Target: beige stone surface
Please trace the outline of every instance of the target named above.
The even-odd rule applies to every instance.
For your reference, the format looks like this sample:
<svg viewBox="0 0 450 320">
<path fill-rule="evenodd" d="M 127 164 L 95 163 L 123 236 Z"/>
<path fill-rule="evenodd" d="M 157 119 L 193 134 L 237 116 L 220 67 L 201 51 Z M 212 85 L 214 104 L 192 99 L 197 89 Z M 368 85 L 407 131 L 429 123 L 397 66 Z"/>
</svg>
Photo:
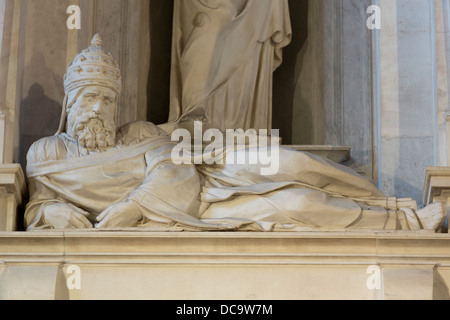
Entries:
<svg viewBox="0 0 450 320">
<path fill-rule="evenodd" d="M 167 233 L 133 232 L 124 230 L 112 232 L 56 232 L 0 233 L 0 297 L 4 299 L 119 299 L 259 299 L 436 299 L 449 299 L 448 284 L 450 280 L 450 239 L 447 235 L 422 232 L 268 233 Z M 380 288 L 372 288 L 367 285 L 372 275 L 369 268 L 379 268 Z M 79 267 L 80 289 L 69 289 L 73 275 L 70 266 Z"/>
<path fill-rule="evenodd" d="M 25 180 L 25 177 L 20 165 L 14 164 L 10 165 L 0 164 L 0 231 L 17 231 L 18 208 L 23 206 L 27 198 L 28 192 Z"/>
<path fill-rule="evenodd" d="M 351 160 L 351 148 L 348 146 L 341 146 L 319 145 L 293 145 L 289 146 L 286 146 L 293 149 L 299 151 L 309 152 L 327 159 L 331 160 L 335 162 L 340 163 L 346 162 Z"/>
<path fill-rule="evenodd" d="M 448 215 L 450 212 L 449 206 L 450 202 L 450 167 L 428 167 L 426 171 L 426 176 L 423 191 L 423 201 L 425 205 L 436 202 L 441 202 L 446 203 L 447 211 L 447 218 L 443 226 L 442 232 L 448 233 Z"/>
</svg>

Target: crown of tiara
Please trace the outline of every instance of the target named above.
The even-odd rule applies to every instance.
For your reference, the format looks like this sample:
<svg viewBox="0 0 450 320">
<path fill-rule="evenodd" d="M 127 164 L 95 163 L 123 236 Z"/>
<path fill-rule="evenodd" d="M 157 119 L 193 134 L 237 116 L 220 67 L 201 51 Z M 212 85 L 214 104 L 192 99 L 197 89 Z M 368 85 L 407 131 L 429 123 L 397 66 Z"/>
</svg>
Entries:
<svg viewBox="0 0 450 320">
<path fill-rule="evenodd" d="M 86 86 L 93 85 L 99 85 L 109 87 L 116 91 L 120 95 L 122 88 L 122 80 L 118 63 L 112 56 L 111 53 L 106 53 L 103 48 L 103 42 L 99 34 L 96 34 L 93 38 L 90 46 L 75 57 L 74 61 L 70 64 L 64 77 L 64 85 L 66 94 L 75 89 Z"/>
</svg>

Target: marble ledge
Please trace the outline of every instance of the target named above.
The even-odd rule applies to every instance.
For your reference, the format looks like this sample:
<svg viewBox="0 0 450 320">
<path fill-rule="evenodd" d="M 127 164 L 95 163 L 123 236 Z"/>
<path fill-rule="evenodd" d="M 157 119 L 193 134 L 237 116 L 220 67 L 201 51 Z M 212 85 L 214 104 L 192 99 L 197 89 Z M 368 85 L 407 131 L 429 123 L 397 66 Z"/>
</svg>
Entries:
<svg viewBox="0 0 450 320">
<path fill-rule="evenodd" d="M 310 264 L 314 265 L 327 264 L 346 264 L 350 263 L 363 264 L 396 264 L 407 265 L 426 264 L 450 267 L 450 235 L 421 231 L 417 232 L 405 231 L 381 232 L 377 231 L 355 232 L 246 233 L 200 232 L 167 232 L 123 231 L 47 231 L 0 233 L 0 263 L 33 263 L 45 261 L 52 261 L 56 263 L 122 263 L 126 264 L 139 263 L 179 263 L 212 264 L 223 263 L 252 264 Z"/>
<path fill-rule="evenodd" d="M 27 188 L 25 176 L 21 167 L 19 164 L 0 164 L 0 193 L 5 192 L 14 196 L 18 204 L 22 204 L 27 195 Z"/>
<path fill-rule="evenodd" d="M 123 230 L 110 231 L 47 231 L 0 233 L 0 299 L 49 299 L 88 300 L 97 299 L 241 300 L 298 300 L 303 299 L 312 300 L 337 299 L 341 300 L 418 299 L 450 299 L 450 235 L 425 232 L 382 232 L 378 231 L 356 232 L 237 233 L 207 232 L 198 233 L 184 232 L 169 233 Z M 68 286 L 73 280 L 72 266 L 79 270 L 80 289 L 73 289 Z M 379 277 L 381 291 L 366 284 L 374 275 Z"/>
<path fill-rule="evenodd" d="M 436 200 L 439 201 L 446 201 L 447 194 L 450 194 L 450 167 L 428 167 L 426 171 L 425 183 L 423 190 L 423 202 L 427 205 L 431 203 Z"/>
<path fill-rule="evenodd" d="M 351 160 L 351 146 L 343 146 L 321 145 L 283 145 L 283 147 L 287 147 L 299 151 L 308 152 L 328 159 L 337 163 L 343 163 Z"/>
</svg>

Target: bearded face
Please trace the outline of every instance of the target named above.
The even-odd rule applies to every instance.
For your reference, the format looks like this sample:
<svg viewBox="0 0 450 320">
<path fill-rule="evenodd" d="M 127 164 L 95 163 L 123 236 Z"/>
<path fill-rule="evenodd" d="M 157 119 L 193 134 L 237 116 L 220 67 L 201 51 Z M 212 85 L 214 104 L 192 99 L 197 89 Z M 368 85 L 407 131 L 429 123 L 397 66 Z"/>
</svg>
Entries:
<svg viewBox="0 0 450 320">
<path fill-rule="evenodd" d="M 108 88 L 92 86 L 85 89 L 79 94 L 74 93 L 69 95 L 69 101 L 76 99 L 68 111 L 67 122 L 67 133 L 78 140 L 80 145 L 91 151 L 105 151 L 115 146 L 115 134 L 116 130 L 115 121 L 117 95 L 114 91 Z"/>
</svg>

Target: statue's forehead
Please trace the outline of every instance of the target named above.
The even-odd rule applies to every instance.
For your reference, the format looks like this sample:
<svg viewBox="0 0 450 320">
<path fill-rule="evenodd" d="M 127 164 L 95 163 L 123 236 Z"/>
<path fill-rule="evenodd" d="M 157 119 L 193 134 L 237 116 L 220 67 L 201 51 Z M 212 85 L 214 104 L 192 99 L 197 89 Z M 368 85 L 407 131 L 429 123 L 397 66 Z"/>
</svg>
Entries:
<svg viewBox="0 0 450 320">
<path fill-rule="evenodd" d="M 84 89 L 81 95 L 92 94 L 104 95 L 116 97 L 116 92 L 112 89 L 107 87 L 99 86 L 89 86 Z"/>
</svg>

